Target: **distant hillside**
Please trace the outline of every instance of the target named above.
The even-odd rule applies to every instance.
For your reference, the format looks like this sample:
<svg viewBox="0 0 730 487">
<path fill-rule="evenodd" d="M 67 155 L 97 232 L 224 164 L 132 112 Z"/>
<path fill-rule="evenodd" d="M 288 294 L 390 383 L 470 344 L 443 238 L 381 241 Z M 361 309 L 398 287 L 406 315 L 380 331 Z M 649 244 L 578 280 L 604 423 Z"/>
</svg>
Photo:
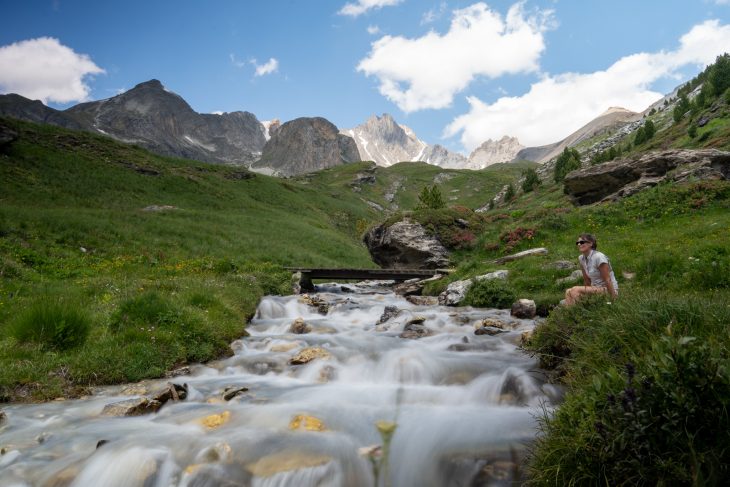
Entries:
<svg viewBox="0 0 730 487">
<path fill-rule="evenodd" d="M 537 147 L 530 147 L 520 150 L 515 157 L 518 160 L 528 160 L 540 163 L 546 162 L 560 154 L 567 147 L 572 147 L 583 141 L 615 129 L 628 123 L 640 120 L 642 115 L 619 107 L 612 107 L 605 112 L 562 140 L 551 144 Z"/>
</svg>

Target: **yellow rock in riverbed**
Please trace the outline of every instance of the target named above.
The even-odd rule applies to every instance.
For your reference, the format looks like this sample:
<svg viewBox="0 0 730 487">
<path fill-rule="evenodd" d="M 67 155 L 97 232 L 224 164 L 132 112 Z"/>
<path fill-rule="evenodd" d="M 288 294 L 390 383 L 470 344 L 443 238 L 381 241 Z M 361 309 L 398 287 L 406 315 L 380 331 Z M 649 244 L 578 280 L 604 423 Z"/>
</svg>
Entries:
<svg viewBox="0 0 730 487">
<path fill-rule="evenodd" d="M 279 473 L 306 468 L 311 468 L 323 465 L 331 461 L 330 457 L 310 453 L 290 451 L 284 451 L 260 459 L 253 464 L 247 465 L 247 469 L 254 475 L 258 477 L 269 477 Z"/>
<path fill-rule="evenodd" d="M 303 429 L 309 431 L 326 431 L 326 428 L 323 422 L 317 418 L 309 415 L 300 414 L 294 417 L 289 424 L 289 428 L 292 430 L 296 430 Z"/>
<path fill-rule="evenodd" d="M 208 429 L 214 429 L 219 427 L 227 422 L 230 418 L 230 411 L 225 411 L 219 414 L 214 414 L 206 417 L 199 420 L 199 423 L 206 427 Z"/>
</svg>

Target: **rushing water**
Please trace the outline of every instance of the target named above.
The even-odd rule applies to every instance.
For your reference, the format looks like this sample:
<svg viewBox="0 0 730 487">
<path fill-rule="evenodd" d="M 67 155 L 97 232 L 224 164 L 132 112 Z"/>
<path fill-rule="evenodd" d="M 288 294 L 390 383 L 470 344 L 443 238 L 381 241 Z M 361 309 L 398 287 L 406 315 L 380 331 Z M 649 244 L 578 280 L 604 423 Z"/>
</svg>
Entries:
<svg viewBox="0 0 730 487">
<path fill-rule="evenodd" d="M 316 297 L 329 305 L 318 310 L 297 296 L 264 298 L 248 330 L 252 336 L 232 343 L 235 354 L 226 360 L 193 368 L 191 374 L 173 381 L 188 384 L 188 398 L 169 402 L 157 413 L 133 417 L 111 417 L 100 414 L 104 406 L 165 385 L 165 381 L 102 389 L 87 399 L 5 407 L 7 421 L 0 429 L 0 487 L 155 486 L 375 486 L 374 466 L 379 467 L 379 485 L 427 486 L 508 485 L 519 477 L 519 461 L 536 431 L 536 415 L 556 401 L 559 392 L 542 381 L 534 360 L 517 349 L 522 332 L 533 328 L 534 321 L 513 319 L 506 310 L 416 306 L 384 289 L 362 283 L 349 293 L 334 285 L 321 287 Z M 474 324 L 489 318 L 506 322 L 508 331 L 494 336 L 475 334 Z M 376 424 L 383 421 L 396 424 L 388 455 L 370 447 L 384 443 Z M 330 355 L 292 366 L 292 359 L 305 347 L 321 347 Z M 410 340 L 400 336 L 408 322 L 417 321 L 428 336 Z M 300 317 L 312 328 L 308 334 L 293 334 L 289 327 Z M 245 387 L 249 389 L 226 402 L 221 394 L 228 387 Z M 400 313 L 378 324 L 386 306 L 396 306 Z"/>
</svg>

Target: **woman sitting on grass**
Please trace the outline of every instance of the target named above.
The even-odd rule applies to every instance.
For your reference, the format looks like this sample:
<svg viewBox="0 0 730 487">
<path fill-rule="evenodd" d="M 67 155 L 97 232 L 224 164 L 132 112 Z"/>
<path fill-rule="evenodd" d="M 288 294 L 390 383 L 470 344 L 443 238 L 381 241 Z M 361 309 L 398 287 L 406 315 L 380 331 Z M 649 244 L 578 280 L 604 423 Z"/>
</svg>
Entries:
<svg viewBox="0 0 730 487">
<path fill-rule="evenodd" d="M 576 243 L 580 252 L 579 261 L 583 275 L 584 285 L 571 287 L 565 293 L 565 305 L 574 305 L 583 295 L 601 293 L 606 293 L 615 298 L 618 294 L 618 285 L 609 261 L 605 254 L 597 251 L 597 242 L 595 237 L 590 234 L 581 234 Z"/>
</svg>

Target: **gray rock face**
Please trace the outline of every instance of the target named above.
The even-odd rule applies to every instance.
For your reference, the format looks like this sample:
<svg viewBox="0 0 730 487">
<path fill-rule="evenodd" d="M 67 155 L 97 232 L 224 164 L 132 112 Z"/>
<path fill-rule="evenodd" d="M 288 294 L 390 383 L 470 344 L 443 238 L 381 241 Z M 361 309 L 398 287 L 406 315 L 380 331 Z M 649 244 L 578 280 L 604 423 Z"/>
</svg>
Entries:
<svg viewBox="0 0 730 487">
<path fill-rule="evenodd" d="M 682 181 L 692 177 L 699 179 L 730 179 L 730 152 L 713 149 L 689 150 L 676 149 L 648 153 L 634 159 L 621 159 L 571 172 L 566 176 L 564 190 L 577 204 L 583 205 L 601 201 L 614 200 L 631 195 L 645 188 L 653 186 L 664 181 Z"/>
<path fill-rule="evenodd" d="M 387 268 L 415 268 L 434 269 L 448 266 L 449 260 L 448 251 L 435 237 L 428 235 L 424 228 L 419 224 L 404 220 L 389 226 L 381 225 L 372 229 L 366 233 L 364 240 L 374 261 L 381 266 Z"/>
<path fill-rule="evenodd" d="M 324 118 L 316 117 L 312 118 L 300 118 L 284 123 L 264 146 L 261 159 L 253 165 L 252 169 L 284 176 L 298 175 L 360 160 L 360 155 L 354 140 L 350 137 L 340 134 L 336 126 Z"/>
</svg>

